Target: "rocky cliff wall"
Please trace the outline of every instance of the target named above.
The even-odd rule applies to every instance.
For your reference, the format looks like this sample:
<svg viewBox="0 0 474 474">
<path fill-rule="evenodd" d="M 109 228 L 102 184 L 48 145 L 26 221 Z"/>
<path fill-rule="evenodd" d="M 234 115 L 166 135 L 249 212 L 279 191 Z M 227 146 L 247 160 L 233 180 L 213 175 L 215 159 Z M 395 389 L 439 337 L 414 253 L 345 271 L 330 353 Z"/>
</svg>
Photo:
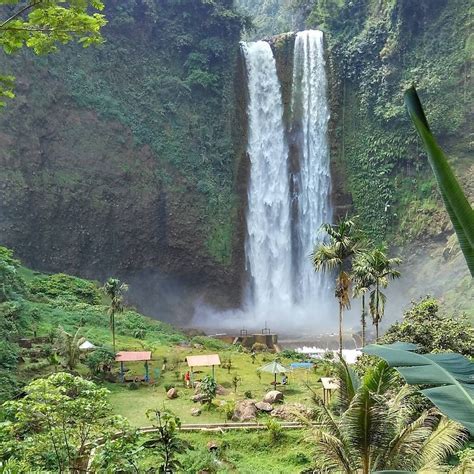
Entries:
<svg viewBox="0 0 474 474">
<path fill-rule="evenodd" d="M 18 77 L 16 97 L 0 115 L 0 242 L 14 249 L 26 265 L 45 271 L 64 271 L 97 279 L 116 274 L 131 283 L 131 301 L 146 311 L 164 318 L 189 318 L 195 298 L 223 306 L 236 305 L 240 300 L 242 262 L 240 233 L 242 216 L 238 216 L 239 193 L 235 193 L 236 176 L 244 172 L 235 164 L 233 137 L 237 139 L 234 110 L 234 74 L 243 19 L 235 13 L 227 0 L 214 3 L 196 0 L 185 7 L 166 0 L 156 5 L 141 0 L 109 1 L 106 13 L 110 23 L 104 30 L 107 42 L 100 48 L 84 50 L 79 47 L 68 47 L 47 58 L 33 58 L 28 54 L 2 59 L 2 65 Z"/>
</svg>

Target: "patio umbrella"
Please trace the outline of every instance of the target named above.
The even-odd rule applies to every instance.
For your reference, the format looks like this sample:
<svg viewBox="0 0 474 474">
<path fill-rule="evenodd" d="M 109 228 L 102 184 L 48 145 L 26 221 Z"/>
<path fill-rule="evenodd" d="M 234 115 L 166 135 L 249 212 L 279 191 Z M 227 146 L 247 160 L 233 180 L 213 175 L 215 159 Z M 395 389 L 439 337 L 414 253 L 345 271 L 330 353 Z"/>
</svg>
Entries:
<svg viewBox="0 0 474 474">
<path fill-rule="evenodd" d="M 258 369 L 260 371 L 272 373 L 274 374 L 274 383 L 276 387 L 276 380 L 277 374 L 289 372 L 291 369 L 285 367 L 276 361 L 276 360 L 264 366 L 263 366 Z"/>
</svg>

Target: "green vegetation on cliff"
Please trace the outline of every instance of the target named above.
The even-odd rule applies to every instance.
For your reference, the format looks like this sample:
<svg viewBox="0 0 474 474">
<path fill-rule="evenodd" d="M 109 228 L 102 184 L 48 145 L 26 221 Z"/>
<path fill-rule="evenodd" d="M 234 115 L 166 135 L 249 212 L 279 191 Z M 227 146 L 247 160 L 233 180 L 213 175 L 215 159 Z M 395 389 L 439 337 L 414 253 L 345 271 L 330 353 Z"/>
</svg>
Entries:
<svg viewBox="0 0 474 474">
<path fill-rule="evenodd" d="M 33 272 L 21 266 L 19 261 L 14 259 L 10 250 L 0 246 L 0 401 L 13 397 L 25 382 L 54 370 L 55 363 L 54 354 L 58 328 L 61 327 L 72 333 L 79 329 L 81 335 L 107 347 L 111 345 L 111 338 L 107 313 L 107 307 L 97 283 L 63 274 L 46 275 Z M 116 323 L 117 340 L 122 344 L 137 344 L 150 349 L 155 345 L 170 343 L 176 343 L 185 339 L 184 335 L 167 324 L 143 316 L 128 307 L 124 312 L 116 315 Z M 22 338 L 33 339 L 33 346 L 21 348 L 19 344 Z"/>
<path fill-rule="evenodd" d="M 429 118 L 434 133 L 448 145 L 448 154 L 453 155 L 459 177 L 463 178 L 469 165 L 466 159 L 469 146 L 469 138 L 466 129 L 470 107 L 470 67 L 472 60 L 472 48 L 470 38 L 470 2 L 465 0 L 444 0 L 412 2 L 401 0 L 382 2 L 367 0 L 344 2 L 332 0 L 315 3 L 307 19 L 308 26 L 321 28 L 326 31 L 333 69 L 333 84 L 341 98 L 337 118 L 338 159 L 344 160 L 348 170 L 349 181 L 348 186 L 353 198 L 355 210 L 361 217 L 366 228 L 374 238 L 400 244 L 410 243 L 414 238 L 436 236 L 440 230 L 436 222 L 442 218 L 442 227 L 447 227 L 444 217 L 438 211 L 440 201 L 424 154 L 407 119 L 402 94 L 412 83 L 416 85 L 430 114 Z"/>
</svg>

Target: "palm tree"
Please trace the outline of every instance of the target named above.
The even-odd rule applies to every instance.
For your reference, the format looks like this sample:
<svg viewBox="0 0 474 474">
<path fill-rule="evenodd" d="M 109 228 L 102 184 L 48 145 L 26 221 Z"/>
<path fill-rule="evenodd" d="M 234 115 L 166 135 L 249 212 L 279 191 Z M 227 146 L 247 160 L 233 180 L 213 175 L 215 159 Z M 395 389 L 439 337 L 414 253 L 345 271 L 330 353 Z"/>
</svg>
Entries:
<svg viewBox="0 0 474 474">
<path fill-rule="evenodd" d="M 321 229 L 327 233 L 329 240 L 315 248 L 312 257 L 313 264 L 316 271 L 331 271 L 337 268 L 337 273 L 335 289 L 335 296 L 338 300 L 339 304 L 339 352 L 342 356 L 343 340 L 343 310 L 350 308 L 350 295 L 349 293 L 351 281 L 350 274 L 350 261 L 359 245 L 359 239 L 357 235 L 354 220 L 350 219 L 346 217 L 341 219 L 338 224 L 334 225 L 328 224 L 323 224 Z"/>
<path fill-rule="evenodd" d="M 123 312 L 123 297 L 124 293 L 128 290 L 128 286 L 126 284 L 115 278 L 109 278 L 102 288 L 103 293 L 110 298 L 110 304 L 108 310 L 108 314 L 110 318 L 110 326 L 112 334 L 113 350 L 114 354 L 116 352 L 115 337 L 115 314 L 118 313 Z"/>
<path fill-rule="evenodd" d="M 462 447 L 469 437 L 461 425 L 441 416 L 436 409 L 425 411 L 415 419 L 409 399 L 413 392 L 409 385 L 398 389 L 396 375 L 383 360 L 376 366 L 368 371 L 361 381 L 342 361 L 338 365 L 338 372 L 340 376 L 339 405 L 342 410 L 341 416 L 336 416 L 320 402 L 316 408 L 317 427 L 312 427 L 310 436 L 315 442 L 318 472 L 343 472 L 349 474 L 364 473 L 385 470 L 404 470 L 420 472 L 440 472 L 439 466 L 444 464 L 449 456 Z"/>
<path fill-rule="evenodd" d="M 366 252 L 359 252 L 354 259 L 353 264 L 352 280 L 354 285 L 353 290 L 353 297 L 361 297 L 361 314 L 362 336 L 362 347 L 365 346 L 366 315 L 367 316 L 365 295 L 370 290 L 374 283 L 374 281 L 370 272 L 366 259 Z"/>
<path fill-rule="evenodd" d="M 377 248 L 369 252 L 365 253 L 363 260 L 367 277 L 373 281 L 373 288 L 370 293 L 369 307 L 374 325 L 376 329 L 376 339 L 378 342 L 379 334 L 379 324 L 383 317 L 385 309 L 386 295 L 380 290 L 387 287 L 390 279 L 400 278 L 400 272 L 394 268 L 402 263 L 401 258 L 388 258 L 384 248 Z"/>
<path fill-rule="evenodd" d="M 58 352 L 63 359 L 67 368 L 72 371 L 76 367 L 80 357 L 80 351 L 79 347 L 85 339 L 80 334 L 81 328 L 78 328 L 74 334 L 66 332 L 62 326 L 60 326 L 58 332 L 56 343 L 56 347 Z M 55 359 L 50 359 L 53 364 Z"/>
</svg>

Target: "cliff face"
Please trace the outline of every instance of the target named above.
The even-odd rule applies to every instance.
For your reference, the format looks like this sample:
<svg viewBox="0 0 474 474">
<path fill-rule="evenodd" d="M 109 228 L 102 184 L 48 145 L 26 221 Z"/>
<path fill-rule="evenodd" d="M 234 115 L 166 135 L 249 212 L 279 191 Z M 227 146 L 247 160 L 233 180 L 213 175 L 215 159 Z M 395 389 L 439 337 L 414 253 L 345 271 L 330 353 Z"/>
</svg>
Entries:
<svg viewBox="0 0 474 474">
<path fill-rule="evenodd" d="M 117 274 L 132 283 L 131 300 L 143 309 L 169 319 L 172 305 L 182 317 L 189 317 L 191 299 L 200 298 L 222 306 L 238 304 L 243 263 L 241 247 L 235 241 L 238 197 L 234 191 L 235 147 L 232 138 L 234 115 L 234 77 L 242 20 L 232 9 L 231 2 L 224 0 L 215 3 L 196 1 L 184 8 L 172 1 L 163 1 L 154 7 L 150 2 L 130 0 L 124 2 L 108 2 L 109 25 L 104 30 L 107 42 L 103 47 L 87 50 L 77 47 L 66 48 L 47 58 L 33 58 L 27 54 L 1 60 L 17 78 L 16 97 L 0 115 L 0 241 L 13 249 L 26 264 L 45 271 L 64 271 L 98 279 Z"/>
<path fill-rule="evenodd" d="M 306 26 L 325 30 L 328 45 L 332 123 L 331 131 L 333 168 L 347 178 L 334 182 L 341 196 L 351 196 L 352 213 L 359 216 L 360 223 L 375 242 L 384 242 L 404 258 L 401 302 L 430 293 L 445 299 L 447 310 L 467 311 L 474 318 L 474 285 L 461 254 L 451 225 L 423 149 L 406 114 L 402 92 L 412 84 L 416 85 L 426 110 L 431 127 L 450 159 L 455 172 L 469 197 L 474 202 L 472 147 L 472 78 L 473 38 L 470 19 L 471 3 L 467 0 L 426 0 L 415 2 L 404 0 L 385 2 L 366 0 L 339 2 L 330 0 L 313 5 L 301 3 L 306 15 Z"/>
</svg>

